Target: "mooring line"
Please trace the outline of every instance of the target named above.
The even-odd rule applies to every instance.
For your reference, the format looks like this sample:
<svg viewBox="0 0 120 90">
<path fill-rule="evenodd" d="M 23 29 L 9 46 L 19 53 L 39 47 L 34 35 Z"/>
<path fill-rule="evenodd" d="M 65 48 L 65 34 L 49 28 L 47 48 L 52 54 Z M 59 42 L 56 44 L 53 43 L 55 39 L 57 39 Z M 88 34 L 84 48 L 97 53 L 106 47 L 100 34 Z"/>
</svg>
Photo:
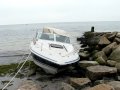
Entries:
<svg viewBox="0 0 120 90">
<path fill-rule="evenodd" d="M 22 61 L 23 59 L 24 61 L 25 55 L 24 53 L 22 57 L 20 60 L 19 60 L 17 68 L 18 69 Z M 28 55 L 29 55 L 29 54 L 28 53 Z"/>
<path fill-rule="evenodd" d="M 23 60 L 24 60 L 26 54 L 23 54 L 21 60 L 20 58 L 16 69 L 18 69 L 22 61 Z M 9 77 L 13 74 L 12 73 L 7 76 Z M 28 55 L 29 55 L 29 54 L 28 53 Z"/>
<path fill-rule="evenodd" d="M 13 80 L 18 74 L 25 64 L 28 60 L 28 59 L 31 54 L 32 53 L 29 53 L 23 64 L 21 66 L 17 72 L 11 79 L 2 89 L 3 90 L 12 82 L 10 81 L 14 81 Z"/>
</svg>

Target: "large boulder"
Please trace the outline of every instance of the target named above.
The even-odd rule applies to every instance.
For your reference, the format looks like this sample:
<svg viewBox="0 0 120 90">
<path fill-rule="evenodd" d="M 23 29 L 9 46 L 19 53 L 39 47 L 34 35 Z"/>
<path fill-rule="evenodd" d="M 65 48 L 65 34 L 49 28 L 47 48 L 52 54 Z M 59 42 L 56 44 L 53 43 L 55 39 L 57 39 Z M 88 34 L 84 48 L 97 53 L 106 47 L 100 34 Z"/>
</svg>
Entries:
<svg viewBox="0 0 120 90">
<path fill-rule="evenodd" d="M 98 66 L 93 66 L 87 67 L 87 76 L 92 80 L 100 79 L 105 76 L 108 76 L 109 74 L 109 76 L 117 73 L 117 69 L 114 67 L 105 66 L 97 65 Z"/>
<path fill-rule="evenodd" d="M 107 55 L 109 55 L 112 51 L 112 49 L 118 44 L 115 42 L 112 43 L 102 49 L 103 52 Z"/>
<path fill-rule="evenodd" d="M 93 58 L 96 59 L 99 57 L 101 57 L 105 60 L 107 60 L 107 57 L 103 51 L 101 51 L 97 52 L 96 54 L 94 54 Z"/>
<path fill-rule="evenodd" d="M 117 33 L 116 37 L 119 38 L 120 38 L 120 32 L 118 33 Z"/>
<path fill-rule="evenodd" d="M 77 89 L 81 89 L 86 87 L 90 85 L 91 81 L 87 78 L 70 78 L 69 80 L 69 84 Z"/>
<path fill-rule="evenodd" d="M 22 82 L 22 83 L 17 90 L 42 90 L 41 87 L 34 82 L 30 80 L 29 80 Z"/>
<path fill-rule="evenodd" d="M 117 48 L 110 54 L 109 59 L 112 60 L 119 62 L 120 62 L 120 44 L 118 48 Z"/>
<path fill-rule="evenodd" d="M 98 44 L 99 45 L 109 45 L 111 43 L 105 36 L 106 35 L 101 36 Z"/>
<path fill-rule="evenodd" d="M 114 87 L 115 90 L 120 90 L 120 81 L 113 81 L 106 83 L 108 84 L 113 87 Z"/>
<path fill-rule="evenodd" d="M 120 42 L 120 38 L 117 38 L 117 37 L 113 40 L 119 44 Z"/>
<path fill-rule="evenodd" d="M 111 41 L 113 41 L 116 36 L 118 32 L 113 32 L 111 36 L 110 36 L 107 38 Z"/>
<path fill-rule="evenodd" d="M 119 47 L 120 45 L 119 44 L 117 45 L 116 46 L 112 48 L 112 52 L 113 51 Z"/>
<path fill-rule="evenodd" d="M 115 90 L 112 86 L 105 84 L 100 84 L 98 85 L 97 85 L 87 90 Z"/>
<path fill-rule="evenodd" d="M 114 67 L 117 63 L 116 61 L 112 60 L 107 60 L 107 65 Z"/>
<path fill-rule="evenodd" d="M 95 61 L 80 61 L 79 64 L 80 67 L 84 69 L 85 69 L 90 66 L 100 65 L 99 64 L 99 63 Z"/>
<path fill-rule="evenodd" d="M 88 32 L 90 31 L 84 33 L 85 40 L 82 41 L 84 41 L 83 44 L 85 44 L 89 45 L 89 46 L 98 44 L 99 40 L 99 37 L 95 36 L 96 33 L 92 32 Z"/>
<path fill-rule="evenodd" d="M 101 65 L 105 65 L 106 64 L 106 60 L 104 60 L 102 56 L 99 57 L 95 60 Z"/>
<path fill-rule="evenodd" d="M 109 32 L 107 32 L 104 34 L 106 38 L 110 37 L 113 33 Z"/>
</svg>

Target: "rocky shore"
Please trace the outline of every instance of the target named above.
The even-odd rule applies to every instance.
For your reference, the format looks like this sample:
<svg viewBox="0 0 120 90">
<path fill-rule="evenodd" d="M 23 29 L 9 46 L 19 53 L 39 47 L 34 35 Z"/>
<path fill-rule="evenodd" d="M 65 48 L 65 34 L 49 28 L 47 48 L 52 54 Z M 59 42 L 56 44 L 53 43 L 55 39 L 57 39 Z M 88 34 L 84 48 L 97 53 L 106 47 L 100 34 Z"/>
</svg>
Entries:
<svg viewBox="0 0 120 90">
<path fill-rule="evenodd" d="M 88 31 L 90 32 L 85 32 L 83 36 L 77 39 L 79 41 L 81 41 L 82 47 L 82 48 L 79 53 L 81 60 L 79 61 L 79 65 L 83 70 L 84 68 L 86 78 L 89 78 L 91 83 L 88 85 L 89 89 L 84 89 L 87 90 L 120 90 L 120 33 L 118 32 L 100 32 Z M 80 90 L 82 90 L 81 88 Z"/>
<path fill-rule="evenodd" d="M 81 47 L 80 51 L 79 52 L 80 58 L 81 58 L 79 62 L 76 66 L 72 66 L 70 67 L 66 70 L 55 75 L 46 74 L 43 70 L 35 65 L 32 61 L 28 61 L 21 71 L 18 75 L 17 78 L 25 78 L 17 87 L 15 90 L 120 90 L 120 33 L 118 32 L 100 32 L 88 31 L 90 32 L 85 32 L 82 37 L 77 38 L 78 41 L 80 41 Z M 0 66 L 0 76 L 3 77 L 9 74 L 11 74 L 11 76 L 13 76 L 17 70 L 17 68 L 18 64 L 13 64 L 9 65 L 6 65 Z M 4 81 L 1 81 L 1 83 L 6 83 L 9 81 Z"/>
</svg>

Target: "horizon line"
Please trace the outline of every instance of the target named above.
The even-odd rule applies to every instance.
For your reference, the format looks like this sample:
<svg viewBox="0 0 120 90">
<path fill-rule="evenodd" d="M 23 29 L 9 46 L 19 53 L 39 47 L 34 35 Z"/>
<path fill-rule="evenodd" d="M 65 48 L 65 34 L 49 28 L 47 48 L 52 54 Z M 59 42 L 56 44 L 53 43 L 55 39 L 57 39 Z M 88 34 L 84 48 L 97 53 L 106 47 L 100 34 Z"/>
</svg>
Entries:
<svg viewBox="0 0 120 90">
<path fill-rule="evenodd" d="M 51 23 L 49 24 L 60 23 L 80 23 L 93 22 L 120 22 L 120 21 L 114 21 L 110 20 L 112 21 L 71 21 L 59 22 L 42 22 L 30 23 L 23 23 L 11 24 L 0 24 L 0 26 L 4 26 L 15 25 L 24 25 L 37 24 L 46 24 Z"/>
</svg>

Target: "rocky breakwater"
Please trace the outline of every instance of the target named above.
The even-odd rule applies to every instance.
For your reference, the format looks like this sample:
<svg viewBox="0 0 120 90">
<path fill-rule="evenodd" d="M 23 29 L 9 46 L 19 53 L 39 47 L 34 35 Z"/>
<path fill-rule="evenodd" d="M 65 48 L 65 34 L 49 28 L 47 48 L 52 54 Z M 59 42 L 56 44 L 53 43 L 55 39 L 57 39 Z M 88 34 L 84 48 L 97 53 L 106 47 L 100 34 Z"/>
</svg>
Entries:
<svg viewBox="0 0 120 90">
<path fill-rule="evenodd" d="M 81 58 L 80 62 L 79 60 L 79 65 L 85 72 L 85 76 L 89 78 L 91 80 L 92 84 L 92 86 L 88 85 L 91 87 L 88 89 L 84 89 L 87 90 L 120 90 L 119 86 L 120 84 L 120 51 L 120 33 L 118 32 L 94 32 L 88 31 L 90 32 L 85 32 L 83 36 L 77 39 L 81 44 L 81 48 L 79 54 Z M 116 83 L 118 84 L 115 84 Z"/>
</svg>

